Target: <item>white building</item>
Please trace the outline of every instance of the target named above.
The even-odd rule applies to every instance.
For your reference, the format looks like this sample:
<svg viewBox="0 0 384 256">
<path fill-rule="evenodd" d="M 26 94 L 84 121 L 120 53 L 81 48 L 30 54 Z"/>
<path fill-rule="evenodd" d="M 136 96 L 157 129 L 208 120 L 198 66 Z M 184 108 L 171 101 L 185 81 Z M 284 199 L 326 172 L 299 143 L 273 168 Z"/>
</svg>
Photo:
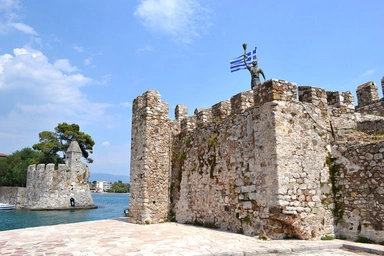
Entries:
<svg viewBox="0 0 384 256">
<path fill-rule="evenodd" d="M 112 184 L 111 182 L 102 180 L 101 181 L 97 181 L 96 186 L 98 188 L 104 192 L 111 188 Z"/>
</svg>

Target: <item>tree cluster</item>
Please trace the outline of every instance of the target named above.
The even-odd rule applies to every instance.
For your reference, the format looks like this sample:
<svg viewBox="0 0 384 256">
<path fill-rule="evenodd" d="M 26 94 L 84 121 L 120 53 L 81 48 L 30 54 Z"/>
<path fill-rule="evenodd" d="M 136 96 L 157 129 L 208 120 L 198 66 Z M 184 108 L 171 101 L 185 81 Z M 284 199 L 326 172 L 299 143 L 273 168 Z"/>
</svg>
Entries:
<svg viewBox="0 0 384 256">
<path fill-rule="evenodd" d="M 0 186 L 15 186 L 24 187 L 26 186 L 27 170 L 29 165 L 33 164 L 37 164 L 39 160 L 42 156 L 42 153 L 34 150 L 30 148 L 24 148 L 24 149 L 14 152 L 6 157 L 4 158 L 0 158 Z"/>
<path fill-rule="evenodd" d="M 112 193 L 129 193 L 130 189 L 130 184 L 124 183 L 123 184 L 121 180 L 118 180 L 118 182 L 114 182 L 109 190 L 105 191 L 107 192 Z"/>
<path fill-rule="evenodd" d="M 0 158 L 0 186 L 17 186 L 26 187 L 27 171 L 28 165 L 44 163 L 43 164 L 53 163 L 57 166 L 58 164 L 65 163 L 65 153 L 72 141 L 76 140 L 80 147 L 83 156 L 89 164 L 94 161 L 88 156 L 93 153 L 94 142 L 91 136 L 80 131 L 79 125 L 75 124 L 68 124 L 64 122 L 54 128 L 54 132 L 50 131 L 44 131 L 39 133 L 39 143 L 34 144 L 31 148 L 25 148 L 19 151 L 13 153 L 4 158 Z"/>
<path fill-rule="evenodd" d="M 44 131 L 39 134 L 39 143 L 32 145 L 33 149 L 43 152 L 44 158 L 40 160 L 43 163 L 64 163 L 65 153 L 69 146 L 72 141 L 76 140 L 78 143 L 82 152 L 83 157 L 87 160 L 88 163 L 92 163 L 94 161 L 88 155 L 93 153 L 93 147 L 95 143 L 90 135 L 84 133 L 80 131 L 79 125 L 75 124 L 68 124 L 64 122 L 60 124 L 56 127 L 54 132 L 48 131 Z M 58 154 L 61 153 L 62 157 Z"/>
</svg>

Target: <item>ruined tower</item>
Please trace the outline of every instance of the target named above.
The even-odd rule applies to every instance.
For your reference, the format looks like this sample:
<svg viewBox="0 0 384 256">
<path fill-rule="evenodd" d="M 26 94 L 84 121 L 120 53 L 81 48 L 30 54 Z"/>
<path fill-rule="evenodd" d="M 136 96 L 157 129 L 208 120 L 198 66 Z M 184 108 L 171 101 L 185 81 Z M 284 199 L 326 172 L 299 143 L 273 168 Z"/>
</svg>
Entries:
<svg viewBox="0 0 384 256">
<path fill-rule="evenodd" d="M 169 193 L 168 189 L 169 181 L 170 163 L 169 159 L 170 155 L 170 121 L 168 117 L 168 104 L 161 101 L 160 94 L 155 91 L 150 90 L 135 99 L 133 103 L 132 124 L 131 159 L 130 172 L 131 185 L 130 200 L 130 221 L 138 224 L 163 222 L 167 219 L 168 211 L 168 203 Z"/>
</svg>

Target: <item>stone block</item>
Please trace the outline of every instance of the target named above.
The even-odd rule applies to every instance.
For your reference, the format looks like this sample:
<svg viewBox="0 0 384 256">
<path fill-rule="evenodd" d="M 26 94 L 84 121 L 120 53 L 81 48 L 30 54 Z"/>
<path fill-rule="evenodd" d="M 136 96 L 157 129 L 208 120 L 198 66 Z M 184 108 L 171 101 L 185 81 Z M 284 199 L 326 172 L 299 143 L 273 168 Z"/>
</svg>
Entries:
<svg viewBox="0 0 384 256">
<path fill-rule="evenodd" d="M 356 93 L 358 101 L 358 107 L 362 107 L 373 103 L 379 100 L 378 88 L 374 82 L 372 81 L 370 81 L 357 87 Z"/>
<path fill-rule="evenodd" d="M 271 79 L 266 81 L 261 85 L 256 87 L 253 92 L 254 98 L 254 103 L 256 106 L 260 106 L 266 103 L 266 102 L 270 102 L 275 100 L 280 101 L 285 101 L 296 100 L 297 94 L 297 88 L 296 84 L 292 83 L 282 80 Z"/>
</svg>

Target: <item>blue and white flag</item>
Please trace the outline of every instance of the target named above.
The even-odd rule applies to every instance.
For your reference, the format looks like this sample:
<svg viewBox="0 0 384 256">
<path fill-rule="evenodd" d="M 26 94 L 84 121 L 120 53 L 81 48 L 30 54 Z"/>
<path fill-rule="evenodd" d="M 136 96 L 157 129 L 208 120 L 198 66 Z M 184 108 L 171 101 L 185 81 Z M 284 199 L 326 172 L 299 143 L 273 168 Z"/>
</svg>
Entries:
<svg viewBox="0 0 384 256">
<path fill-rule="evenodd" d="M 242 55 L 230 61 L 230 67 L 232 73 L 241 69 L 246 69 L 246 67 L 244 63 L 244 55 Z M 256 60 L 257 59 L 256 52 L 256 47 L 252 52 L 248 52 L 247 55 L 246 61 L 248 65 L 252 65 L 252 61 Z"/>
</svg>

